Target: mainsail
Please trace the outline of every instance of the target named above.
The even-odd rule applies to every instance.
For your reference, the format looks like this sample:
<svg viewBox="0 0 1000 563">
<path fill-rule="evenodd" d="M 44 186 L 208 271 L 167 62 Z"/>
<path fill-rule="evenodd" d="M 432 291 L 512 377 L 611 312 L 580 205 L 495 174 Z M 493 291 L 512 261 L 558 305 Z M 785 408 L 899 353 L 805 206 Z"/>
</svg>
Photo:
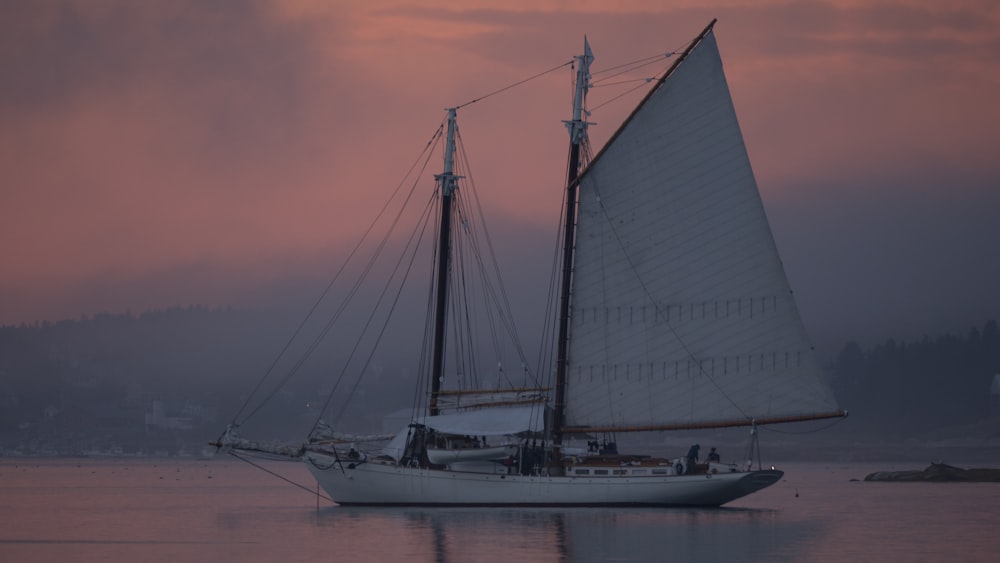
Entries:
<svg viewBox="0 0 1000 563">
<path fill-rule="evenodd" d="M 709 29 L 619 130 L 580 178 L 567 378 L 566 431 L 609 431 L 721 426 L 841 416 L 803 326 L 769 228 L 732 103 L 714 35 Z"/>
</svg>

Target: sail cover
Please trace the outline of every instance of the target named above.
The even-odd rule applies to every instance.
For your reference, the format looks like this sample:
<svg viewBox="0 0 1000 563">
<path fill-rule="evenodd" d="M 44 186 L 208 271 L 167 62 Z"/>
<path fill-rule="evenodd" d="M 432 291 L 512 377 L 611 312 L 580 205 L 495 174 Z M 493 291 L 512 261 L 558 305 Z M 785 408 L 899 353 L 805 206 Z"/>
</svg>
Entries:
<svg viewBox="0 0 1000 563">
<path fill-rule="evenodd" d="M 829 413 L 837 409 L 799 316 L 768 225 L 731 100 L 713 32 L 707 35 L 641 105 L 581 176 L 573 280 L 567 379 L 566 424 L 568 428 L 649 429 L 775 420 Z"/>
<path fill-rule="evenodd" d="M 541 431 L 544 427 L 544 405 L 529 406 L 494 408 L 489 408 L 464 412 L 422 417 L 415 421 L 440 432 L 459 435 L 484 436 L 515 435 L 524 432 Z"/>
<path fill-rule="evenodd" d="M 433 416 L 426 415 L 416 418 L 412 423 L 423 425 L 442 433 L 473 436 L 500 436 L 515 435 L 527 432 L 541 432 L 544 428 L 544 405 L 490 408 Z M 396 435 L 380 452 L 397 459 L 403 454 L 411 429 L 406 425 Z"/>
</svg>

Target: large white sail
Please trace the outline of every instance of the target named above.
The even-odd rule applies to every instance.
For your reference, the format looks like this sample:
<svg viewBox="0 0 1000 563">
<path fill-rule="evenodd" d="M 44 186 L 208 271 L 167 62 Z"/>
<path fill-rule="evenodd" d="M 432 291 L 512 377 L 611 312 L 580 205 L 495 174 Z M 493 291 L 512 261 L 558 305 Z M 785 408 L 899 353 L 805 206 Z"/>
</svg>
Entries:
<svg viewBox="0 0 1000 563">
<path fill-rule="evenodd" d="M 572 294 L 566 417 L 567 429 L 650 429 L 788 419 L 835 412 L 837 408 L 798 314 L 763 209 L 726 82 L 714 34 L 709 32 L 636 111 L 581 177 Z"/>
</svg>

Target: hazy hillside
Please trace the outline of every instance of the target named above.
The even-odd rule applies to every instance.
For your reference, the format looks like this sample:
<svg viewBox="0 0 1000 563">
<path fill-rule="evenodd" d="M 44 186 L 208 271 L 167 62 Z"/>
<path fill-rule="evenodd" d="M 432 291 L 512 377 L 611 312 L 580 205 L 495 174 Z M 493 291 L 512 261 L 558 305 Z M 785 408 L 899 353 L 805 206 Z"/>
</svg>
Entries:
<svg viewBox="0 0 1000 563">
<path fill-rule="evenodd" d="M 78 320 L 0 327 L 0 448 L 8 453 L 75 453 L 118 446 L 128 451 L 163 452 L 194 449 L 217 437 L 238 412 L 255 414 L 244 429 L 259 439 L 300 439 L 311 428 L 342 369 L 345 348 L 335 335 L 306 359 L 305 347 L 291 347 L 263 385 L 257 386 L 295 329 L 299 320 L 264 310 L 221 310 L 192 307 L 132 314 L 106 314 Z M 918 439 L 947 441 L 957 435 L 996 439 L 997 425 L 991 422 L 990 383 L 1000 368 L 1000 332 L 994 320 L 963 335 L 940 335 L 913 342 L 890 341 L 867 349 L 848 342 L 831 367 L 832 383 L 841 405 L 850 410 L 851 418 L 827 432 L 827 437 L 865 441 Z M 337 427 L 350 431 L 379 432 L 384 415 L 409 406 L 414 392 L 412 379 L 416 357 L 397 346 L 388 346 L 390 356 L 380 357 L 356 390 L 351 410 L 345 411 Z M 261 397 L 271 398 L 258 410 Z"/>
</svg>

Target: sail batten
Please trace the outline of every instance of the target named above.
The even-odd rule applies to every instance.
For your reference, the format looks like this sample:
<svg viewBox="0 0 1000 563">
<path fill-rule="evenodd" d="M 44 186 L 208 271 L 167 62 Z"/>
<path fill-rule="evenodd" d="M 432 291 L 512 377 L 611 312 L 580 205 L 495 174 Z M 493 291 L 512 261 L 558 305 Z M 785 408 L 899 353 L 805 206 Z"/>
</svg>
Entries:
<svg viewBox="0 0 1000 563">
<path fill-rule="evenodd" d="M 715 39 L 710 28 L 641 105 L 580 177 L 567 377 L 567 428 L 612 429 L 679 429 L 742 425 L 754 420 L 804 419 L 839 412 L 802 323 L 769 228 L 724 75 Z"/>
</svg>

